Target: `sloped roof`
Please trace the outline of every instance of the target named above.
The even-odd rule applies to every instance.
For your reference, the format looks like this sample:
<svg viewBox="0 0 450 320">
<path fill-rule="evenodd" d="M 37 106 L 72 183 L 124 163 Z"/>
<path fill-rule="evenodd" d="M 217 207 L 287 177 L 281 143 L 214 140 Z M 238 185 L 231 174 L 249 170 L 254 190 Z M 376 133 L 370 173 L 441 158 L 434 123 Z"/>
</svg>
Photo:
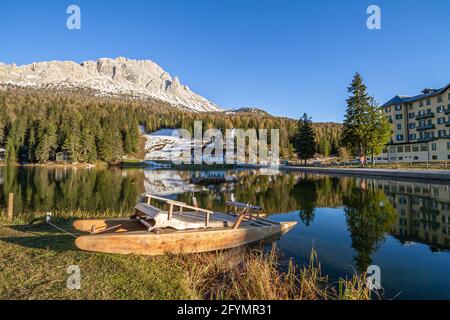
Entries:
<svg viewBox="0 0 450 320">
<path fill-rule="evenodd" d="M 414 96 L 400 96 L 398 95 L 393 98 L 381 106 L 384 107 L 394 105 L 396 104 L 409 103 L 424 99 L 425 98 L 436 96 L 442 93 L 448 89 L 449 87 L 450 89 L 450 82 L 448 85 L 440 89 L 435 90 L 431 93 L 427 94 L 422 93 L 422 94 Z"/>
</svg>

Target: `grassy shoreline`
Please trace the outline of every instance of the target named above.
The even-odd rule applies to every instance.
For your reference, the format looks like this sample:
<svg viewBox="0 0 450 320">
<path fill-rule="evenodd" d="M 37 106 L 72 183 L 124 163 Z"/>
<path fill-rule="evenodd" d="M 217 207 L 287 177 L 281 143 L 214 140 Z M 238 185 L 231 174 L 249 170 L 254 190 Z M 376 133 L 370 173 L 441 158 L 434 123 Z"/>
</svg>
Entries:
<svg viewBox="0 0 450 320">
<path fill-rule="evenodd" d="M 6 262 L 0 268 L 0 299 L 227 299 L 271 299 L 328 300 L 349 299 L 362 300 L 371 299 L 370 290 L 365 286 L 365 275 L 346 280 L 342 279 L 337 283 L 330 283 L 327 277 L 321 274 L 320 265 L 313 251 L 309 265 L 297 266 L 291 261 L 287 267 L 282 268 L 279 264 L 279 254 L 275 248 L 270 252 L 264 252 L 257 249 L 241 248 L 217 252 L 186 255 L 170 255 L 154 257 L 131 255 L 119 255 L 84 252 L 77 250 L 72 236 L 59 231 L 42 222 L 25 226 L 19 216 L 10 226 L 1 213 L 0 228 L 0 261 Z M 81 271 L 81 290 L 66 289 L 67 268 L 72 265 L 78 265 Z M 72 218 L 87 215 L 80 212 L 70 212 L 57 217 L 55 222 L 66 230 L 70 230 Z"/>
</svg>

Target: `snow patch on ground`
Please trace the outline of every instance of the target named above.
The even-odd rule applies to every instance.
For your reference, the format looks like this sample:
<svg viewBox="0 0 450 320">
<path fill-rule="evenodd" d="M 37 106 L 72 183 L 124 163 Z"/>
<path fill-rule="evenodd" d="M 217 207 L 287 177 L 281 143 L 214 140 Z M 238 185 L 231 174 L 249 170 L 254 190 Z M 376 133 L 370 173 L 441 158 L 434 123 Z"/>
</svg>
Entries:
<svg viewBox="0 0 450 320">
<path fill-rule="evenodd" d="M 184 149 L 193 147 L 193 142 L 189 139 L 183 139 L 176 136 L 176 129 L 162 129 L 152 133 L 146 133 L 144 128 L 141 126 L 141 131 L 142 135 L 146 138 L 145 149 L 145 155 L 144 160 L 147 161 L 164 160 L 171 161 L 180 159 L 182 155 Z"/>
</svg>

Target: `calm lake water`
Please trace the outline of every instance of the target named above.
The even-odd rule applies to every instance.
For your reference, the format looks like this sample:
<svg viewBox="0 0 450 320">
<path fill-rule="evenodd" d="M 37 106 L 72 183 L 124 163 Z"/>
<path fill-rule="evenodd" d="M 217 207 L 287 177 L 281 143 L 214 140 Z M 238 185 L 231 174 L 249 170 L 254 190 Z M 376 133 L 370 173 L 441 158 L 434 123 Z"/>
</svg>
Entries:
<svg viewBox="0 0 450 320">
<path fill-rule="evenodd" d="M 381 283 L 385 290 L 384 298 L 409 299 L 450 299 L 450 206 L 450 186 L 443 184 L 429 184 L 418 182 L 402 182 L 362 178 L 338 177 L 292 173 L 272 174 L 250 170 L 208 171 L 146 170 L 142 169 L 17 168 L 0 168 L 0 206 L 4 209 L 8 192 L 15 192 L 15 212 L 24 212 L 31 220 L 34 212 L 80 209 L 94 212 L 108 210 L 131 210 L 145 191 L 190 203 L 193 193 L 202 207 L 223 210 L 225 200 L 233 200 L 262 205 L 274 220 L 295 220 L 299 222 L 295 228 L 277 242 L 286 260 L 292 257 L 299 264 L 308 263 L 312 247 L 316 248 L 324 275 L 328 274 L 333 279 L 352 275 L 354 270 L 363 271 L 373 264 L 381 267 Z"/>
</svg>

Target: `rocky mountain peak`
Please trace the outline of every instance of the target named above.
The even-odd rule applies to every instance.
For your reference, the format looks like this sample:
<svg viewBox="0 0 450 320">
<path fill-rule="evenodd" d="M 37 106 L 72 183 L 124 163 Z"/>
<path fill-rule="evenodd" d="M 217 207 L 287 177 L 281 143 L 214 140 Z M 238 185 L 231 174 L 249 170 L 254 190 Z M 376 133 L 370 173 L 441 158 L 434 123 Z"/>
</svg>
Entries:
<svg viewBox="0 0 450 320">
<path fill-rule="evenodd" d="M 199 95 L 190 90 L 187 86 L 181 84 L 177 76 L 173 78 L 157 64 L 150 60 L 136 60 L 119 57 L 114 59 L 110 58 L 101 58 L 95 61 L 86 61 L 78 64 L 72 61 L 57 61 L 37 62 L 27 65 L 18 66 L 14 64 L 8 65 L 0 63 L 0 85 L 14 85 L 22 87 L 51 87 L 56 89 L 61 88 L 88 88 L 97 91 L 99 95 L 106 96 L 110 95 L 115 96 L 132 96 L 136 98 L 153 98 L 165 101 L 177 107 L 195 112 L 210 111 L 221 111 L 221 108 Z"/>
</svg>

